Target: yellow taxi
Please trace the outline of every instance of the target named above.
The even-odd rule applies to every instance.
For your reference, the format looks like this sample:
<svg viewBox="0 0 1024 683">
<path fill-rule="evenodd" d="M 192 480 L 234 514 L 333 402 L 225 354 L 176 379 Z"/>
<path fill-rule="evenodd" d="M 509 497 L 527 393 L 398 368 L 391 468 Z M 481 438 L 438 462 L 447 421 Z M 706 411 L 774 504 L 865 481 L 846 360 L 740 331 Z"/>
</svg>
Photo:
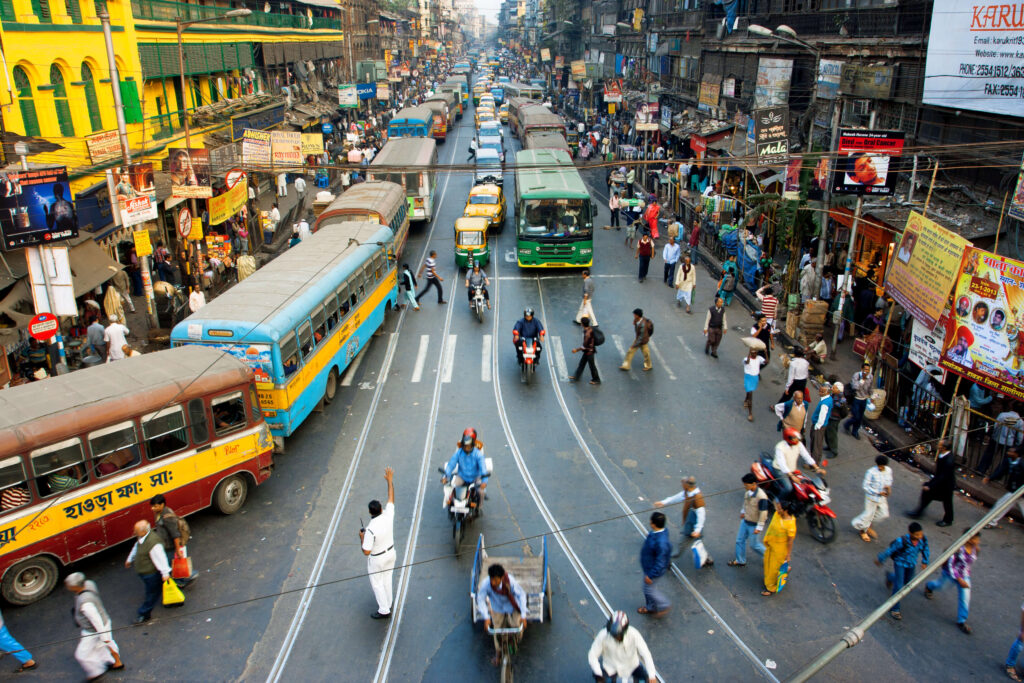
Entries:
<svg viewBox="0 0 1024 683">
<path fill-rule="evenodd" d="M 506 212 L 505 205 L 505 200 L 502 187 L 492 183 L 485 183 L 474 186 L 470 191 L 464 212 L 464 216 L 476 216 L 488 218 L 490 227 L 496 231 L 501 231 L 504 225 Z"/>
<path fill-rule="evenodd" d="M 479 128 L 481 122 L 486 121 L 494 121 L 498 119 L 493 108 L 476 107 L 475 116 L 476 127 Z"/>
<path fill-rule="evenodd" d="M 509 104 L 506 102 L 501 105 L 498 110 L 498 113 L 500 121 L 502 124 L 508 123 L 509 111 Z"/>
</svg>

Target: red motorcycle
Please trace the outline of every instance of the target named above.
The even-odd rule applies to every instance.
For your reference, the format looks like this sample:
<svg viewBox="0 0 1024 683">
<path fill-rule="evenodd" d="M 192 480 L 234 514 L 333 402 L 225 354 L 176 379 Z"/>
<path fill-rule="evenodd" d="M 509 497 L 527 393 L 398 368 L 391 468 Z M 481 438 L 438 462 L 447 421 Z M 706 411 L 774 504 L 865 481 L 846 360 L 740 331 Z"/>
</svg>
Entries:
<svg viewBox="0 0 1024 683">
<path fill-rule="evenodd" d="M 812 537 L 824 545 L 834 541 L 836 534 L 836 513 L 828 506 L 830 499 L 827 482 L 819 476 L 816 481 L 796 468 L 793 472 L 792 486 L 793 492 L 788 498 L 795 505 L 794 516 L 806 516 Z M 752 464 L 751 471 L 757 479 L 760 486 L 774 499 L 778 500 L 782 498 L 782 488 L 778 483 L 778 476 L 787 476 L 777 474 L 772 465 L 772 453 L 762 452 L 759 461 Z"/>
<path fill-rule="evenodd" d="M 520 366 L 521 370 L 521 381 L 527 384 L 531 383 L 536 371 L 536 363 L 539 349 L 538 342 L 535 338 L 524 338 L 519 341 L 519 348 L 521 356 Z"/>
</svg>

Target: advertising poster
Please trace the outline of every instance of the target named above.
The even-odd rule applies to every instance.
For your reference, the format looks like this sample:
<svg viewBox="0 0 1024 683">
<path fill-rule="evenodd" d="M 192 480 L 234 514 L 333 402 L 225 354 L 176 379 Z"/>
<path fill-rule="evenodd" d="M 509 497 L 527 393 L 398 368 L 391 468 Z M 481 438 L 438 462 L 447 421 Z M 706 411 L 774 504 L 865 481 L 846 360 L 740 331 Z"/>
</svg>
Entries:
<svg viewBox="0 0 1024 683">
<path fill-rule="evenodd" d="M 659 110 L 659 103 L 655 102 L 647 102 L 649 103 L 640 102 L 637 107 L 635 119 L 635 129 L 638 131 L 653 131 L 658 130 Z"/>
<path fill-rule="evenodd" d="M 758 165 L 766 165 L 787 163 L 788 153 L 789 109 L 784 106 L 754 110 L 753 115 L 754 139 L 758 160 Z"/>
<path fill-rule="evenodd" d="M 923 103 L 954 109 L 964 109 L 1020 118 L 1024 109 L 1024 69 L 1021 65 L 1024 52 L 1024 8 L 1019 3 L 975 2 L 968 3 L 961 0 L 934 0 L 924 79 Z"/>
<path fill-rule="evenodd" d="M 735 97 L 736 87 L 735 89 L 736 82 L 736 78 L 727 78 L 723 80 L 722 94 L 723 96 L 733 98 Z"/>
<path fill-rule="evenodd" d="M 712 76 L 709 80 L 705 80 L 700 83 L 698 106 L 698 110 L 708 112 L 713 107 L 717 107 L 719 103 L 721 88 L 720 80 L 718 76 Z"/>
<path fill-rule="evenodd" d="M 895 188 L 897 173 L 892 160 L 901 155 L 904 143 L 904 132 L 896 131 L 840 130 L 835 171 L 833 177 L 832 192 L 837 194 L 885 196 L 892 195 Z"/>
<path fill-rule="evenodd" d="M 662 106 L 660 112 L 660 123 L 661 127 L 666 129 L 666 131 L 671 129 L 672 123 L 672 109 L 668 106 Z"/>
<path fill-rule="evenodd" d="M 622 101 L 621 81 L 617 79 L 606 82 L 604 89 L 604 99 L 606 103 L 621 103 Z"/>
<path fill-rule="evenodd" d="M 586 63 L 582 60 L 575 60 L 571 62 L 571 74 L 574 80 L 579 80 L 586 77 Z"/>
<path fill-rule="evenodd" d="M 163 161 L 163 170 L 169 173 L 172 186 L 172 197 L 177 198 L 208 198 L 212 196 L 212 192 L 210 184 L 210 163 L 208 150 L 196 148 L 176 148 L 170 150 L 168 156 Z"/>
<path fill-rule="evenodd" d="M 358 96 L 355 84 L 343 84 L 338 86 L 339 106 L 341 108 L 354 108 L 358 107 Z"/>
<path fill-rule="evenodd" d="M 949 294 L 956 280 L 964 250 L 971 245 L 966 239 L 916 212 L 911 212 L 885 282 L 885 291 L 899 303 L 917 320 L 930 329 L 935 327 L 947 303 Z"/>
<path fill-rule="evenodd" d="M 324 152 L 324 142 L 322 133 L 315 133 L 311 134 L 303 133 L 301 136 L 301 152 L 303 157 L 314 156 L 322 156 Z"/>
<path fill-rule="evenodd" d="M 1024 220 L 1024 158 L 1022 158 L 1022 162 L 1015 189 L 1007 212 L 1009 216 L 1019 220 Z"/>
<path fill-rule="evenodd" d="M 934 328 L 929 328 L 917 320 L 913 320 L 909 350 L 909 360 L 917 366 L 922 369 L 930 365 L 938 368 L 941 356 L 941 346 L 943 342 L 948 321 L 944 316 Z M 945 383 L 947 373 L 944 369 L 939 383 Z"/>
<path fill-rule="evenodd" d="M 780 106 L 788 106 L 789 93 L 793 67 L 793 60 L 768 58 L 760 58 L 757 73 L 754 97 L 754 105 L 755 109 Z"/>
<path fill-rule="evenodd" d="M 37 169 L 28 171 L 0 172 L 0 231 L 3 241 L 2 246 L 6 250 L 72 238 L 78 235 L 77 217 L 65 166 L 46 169 Z"/>
<path fill-rule="evenodd" d="M 368 100 L 376 97 L 376 82 L 372 83 L 360 83 L 356 85 L 356 89 L 358 100 Z"/>
<path fill-rule="evenodd" d="M 1024 262 L 1012 260 L 969 246 L 964 254 L 954 292 L 950 322 L 947 326 L 940 366 L 992 390 L 1017 399 L 1024 399 Z"/>
<path fill-rule="evenodd" d="M 843 61 L 822 59 L 819 62 L 819 69 L 817 79 L 817 98 L 834 100 L 838 97 Z"/>
<path fill-rule="evenodd" d="M 118 132 L 115 130 L 92 134 L 86 137 L 86 144 L 90 160 L 94 164 L 118 158 L 122 156 L 122 152 L 120 144 Z"/>
<path fill-rule="evenodd" d="M 554 68 L 557 70 L 561 70 L 564 66 L 564 57 L 560 55 L 555 57 L 554 64 Z"/>
<path fill-rule="evenodd" d="M 132 231 L 133 239 L 136 250 L 136 255 L 140 257 L 148 256 L 153 253 L 153 248 L 148 230 L 142 230 Z"/>
<path fill-rule="evenodd" d="M 388 101 L 390 98 L 390 84 L 387 82 L 378 82 L 376 86 L 376 96 L 377 100 L 382 101 Z"/>
<path fill-rule="evenodd" d="M 298 132 L 280 131 L 273 131 L 271 137 L 271 161 L 274 166 L 287 166 L 292 165 L 301 166 L 303 162 L 302 147 L 302 134 Z"/>
<path fill-rule="evenodd" d="M 551 61 L 551 56 L 549 48 L 541 48 L 541 57 L 542 61 L 547 62 Z"/>
<path fill-rule="evenodd" d="M 246 166 L 269 166 L 271 162 L 271 131 L 247 129 L 243 131 L 242 144 L 242 163 Z"/>
<path fill-rule="evenodd" d="M 213 197 L 209 201 L 209 225 L 218 225 L 226 221 L 232 216 L 238 213 L 246 203 L 248 196 L 248 184 L 245 180 L 235 183 L 228 191 Z"/>
<path fill-rule="evenodd" d="M 256 381 L 267 383 L 273 381 L 273 366 L 271 346 L 262 344 L 202 344 L 208 347 L 217 349 L 234 357 L 248 365 L 254 372 Z"/>
<path fill-rule="evenodd" d="M 158 216 L 155 194 L 154 173 L 152 163 L 145 163 L 114 168 L 115 182 L 115 194 L 121 215 L 122 225 L 129 227 L 150 220 L 156 220 Z"/>
</svg>

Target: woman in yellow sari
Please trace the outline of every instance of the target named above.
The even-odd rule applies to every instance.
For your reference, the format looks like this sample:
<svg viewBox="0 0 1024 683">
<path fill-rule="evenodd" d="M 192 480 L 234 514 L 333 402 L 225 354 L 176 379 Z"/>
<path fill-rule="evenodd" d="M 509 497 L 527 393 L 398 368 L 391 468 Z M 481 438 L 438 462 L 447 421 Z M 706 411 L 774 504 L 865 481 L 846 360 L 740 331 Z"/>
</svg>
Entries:
<svg viewBox="0 0 1024 683">
<path fill-rule="evenodd" d="M 782 565 L 789 562 L 796 532 L 796 520 L 788 506 L 781 505 L 777 500 L 775 506 L 775 513 L 765 533 L 763 541 L 766 548 L 763 556 L 764 576 L 764 589 L 761 594 L 765 596 L 771 596 L 779 591 L 779 571 Z"/>
</svg>

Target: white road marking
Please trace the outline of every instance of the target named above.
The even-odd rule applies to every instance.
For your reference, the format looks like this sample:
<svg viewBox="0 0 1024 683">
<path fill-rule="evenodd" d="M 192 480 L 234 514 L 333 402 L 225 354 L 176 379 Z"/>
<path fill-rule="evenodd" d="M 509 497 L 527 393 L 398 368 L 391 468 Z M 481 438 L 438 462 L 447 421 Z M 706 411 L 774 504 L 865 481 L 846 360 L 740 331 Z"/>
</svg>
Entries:
<svg viewBox="0 0 1024 683">
<path fill-rule="evenodd" d="M 620 368 L 625 361 L 626 351 L 627 347 L 622 336 L 618 335 L 611 335 L 614 343 L 619 353 L 619 360 L 617 364 Z M 631 379 L 638 380 L 631 368 L 628 373 Z"/>
<path fill-rule="evenodd" d="M 671 381 L 675 381 L 677 379 L 670 367 L 666 362 L 658 347 L 651 340 L 648 345 L 652 353 L 657 359 L 660 366 Z"/>
<path fill-rule="evenodd" d="M 411 383 L 418 383 L 421 381 L 429 345 L 429 335 L 421 335 L 419 347 L 417 354 L 411 379 Z"/>
<path fill-rule="evenodd" d="M 536 276 L 530 275 L 508 275 L 493 279 L 500 279 L 501 281 L 532 280 L 536 279 Z M 580 275 L 551 275 L 545 274 L 544 281 L 563 279 L 567 279 L 580 280 Z M 591 278 L 631 278 L 635 279 L 635 275 L 625 274 L 593 274 Z"/>
<path fill-rule="evenodd" d="M 442 383 L 451 383 L 452 379 L 455 354 L 455 348 L 457 335 L 452 334 L 448 336 L 448 342 L 445 348 L 444 359 L 442 370 Z"/>
<path fill-rule="evenodd" d="M 355 375 L 364 358 L 367 354 L 366 351 L 368 347 L 368 343 L 361 350 L 347 369 L 341 381 L 340 385 L 344 387 L 351 386 Z"/>
<path fill-rule="evenodd" d="M 481 381 L 486 383 L 491 381 L 491 374 L 490 357 L 491 351 L 492 335 L 486 334 L 482 336 L 481 373 Z"/>
<path fill-rule="evenodd" d="M 553 361 L 558 373 L 559 381 L 568 381 L 569 376 L 565 360 L 560 336 L 551 336 L 549 358 Z"/>
<path fill-rule="evenodd" d="M 682 336 L 677 336 L 677 339 L 683 348 L 684 352 L 691 361 L 697 361 L 697 357 L 689 345 Z"/>
</svg>

